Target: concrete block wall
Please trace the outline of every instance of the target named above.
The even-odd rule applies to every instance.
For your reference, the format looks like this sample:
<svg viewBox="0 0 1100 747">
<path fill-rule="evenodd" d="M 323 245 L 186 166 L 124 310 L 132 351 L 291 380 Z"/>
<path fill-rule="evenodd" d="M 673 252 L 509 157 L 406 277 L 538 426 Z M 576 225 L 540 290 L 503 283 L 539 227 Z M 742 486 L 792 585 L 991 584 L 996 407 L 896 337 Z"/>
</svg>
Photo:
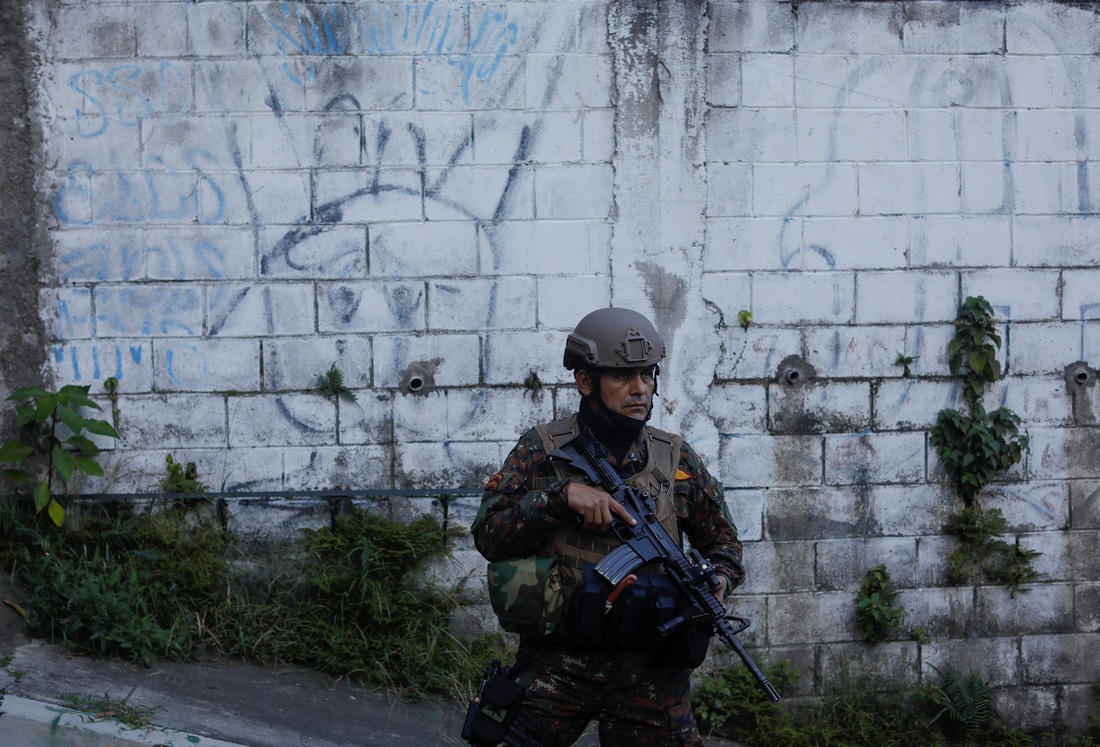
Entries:
<svg viewBox="0 0 1100 747">
<path fill-rule="evenodd" d="M 29 0 L 25 35 L 34 48 L 30 107 L 40 132 L 41 166 L 34 184 L 42 233 L 39 305 L 48 338 L 41 369 L 53 384 L 87 384 L 101 398 L 106 377 L 118 378 L 121 435 L 105 490 L 154 488 L 166 453 L 197 464 L 206 482 L 232 491 L 478 487 L 497 467 L 523 428 L 575 408 L 576 397 L 559 360 L 565 336 L 584 312 L 612 303 L 649 313 L 670 343 L 654 422 L 685 434 L 722 480 L 746 546 L 749 579 L 736 604 L 755 621 L 745 639 L 769 659 L 788 659 L 804 673 L 799 693 L 816 694 L 847 667 L 926 675 L 942 663 L 971 664 L 995 684 L 1005 718 L 1032 726 L 1077 725 L 1099 709 L 1087 690 L 1100 676 L 1096 547 L 1100 544 L 1097 361 L 1100 344 L 1100 177 L 1100 20 L 1087 7 L 1048 2 L 828 2 L 734 1 L 280 2 L 213 0 Z M 943 519 L 958 505 L 926 440 L 938 411 L 963 401 L 945 360 L 957 307 L 968 295 L 984 295 L 998 312 L 1007 375 L 986 397 L 1019 413 L 1032 442 L 1026 460 L 982 496 L 1004 512 L 1022 544 L 1040 551 L 1043 578 L 1014 599 L 998 587 L 947 587 Z M 853 598 L 864 571 L 884 561 L 903 591 L 902 601 L 929 636 L 870 649 L 858 641 Z M 336 363 L 358 402 L 329 401 L 315 391 L 317 377 Z M 477 558 L 463 546 L 456 553 L 476 576 Z"/>
</svg>

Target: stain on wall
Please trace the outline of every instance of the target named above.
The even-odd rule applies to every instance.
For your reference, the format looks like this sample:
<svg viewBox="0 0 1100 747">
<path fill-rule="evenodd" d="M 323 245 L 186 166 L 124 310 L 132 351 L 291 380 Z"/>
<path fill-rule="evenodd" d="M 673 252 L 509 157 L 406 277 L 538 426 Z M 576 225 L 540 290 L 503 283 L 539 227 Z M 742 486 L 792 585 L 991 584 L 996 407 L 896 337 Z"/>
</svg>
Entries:
<svg viewBox="0 0 1100 747">
<path fill-rule="evenodd" d="M 29 31 L 25 26 L 23 3 L 3 3 L 0 7 L 0 65 L 0 138 L 0 246 L 0 275 L 3 279 L 3 289 L 0 293 L 0 314 L 5 332 L 0 335 L 0 399 L 16 388 L 40 384 L 46 360 L 45 331 L 39 308 L 39 272 L 46 261 L 40 196 L 28 186 L 36 184 L 42 166 L 40 125 L 32 115 L 32 99 L 35 83 L 31 76 L 37 67 L 33 58 Z M 11 436 L 11 419 L 0 419 L 0 439 Z"/>
</svg>

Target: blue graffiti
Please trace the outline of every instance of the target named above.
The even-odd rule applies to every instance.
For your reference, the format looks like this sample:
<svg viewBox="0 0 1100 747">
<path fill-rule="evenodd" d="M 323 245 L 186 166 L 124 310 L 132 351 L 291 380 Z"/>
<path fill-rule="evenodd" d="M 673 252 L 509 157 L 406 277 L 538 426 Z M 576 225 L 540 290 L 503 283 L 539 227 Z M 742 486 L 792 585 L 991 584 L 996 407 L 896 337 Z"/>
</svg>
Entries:
<svg viewBox="0 0 1100 747">
<path fill-rule="evenodd" d="M 176 348 L 169 348 L 165 354 L 165 370 L 172 382 L 185 388 L 199 388 L 206 382 L 208 371 L 208 364 L 205 356 L 199 349 L 192 345 L 185 345 L 180 352 L 185 353 L 188 358 L 193 358 L 197 364 L 189 367 L 180 367 L 182 371 L 177 371 L 176 361 L 177 353 Z M 183 374 L 189 372 L 187 376 Z"/>
<path fill-rule="evenodd" d="M 166 60 L 160 62 L 156 74 L 156 98 L 151 98 L 133 84 L 140 81 L 145 73 L 142 67 L 134 64 L 125 64 L 111 68 L 105 73 L 97 69 L 89 69 L 74 74 L 69 81 L 70 87 L 82 96 L 83 105 L 76 109 L 77 133 L 83 138 L 94 138 L 104 135 L 113 119 L 123 126 L 134 127 L 150 116 L 176 117 L 190 111 L 189 77 L 172 62 Z"/>
<path fill-rule="evenodd" d="M 360 53 L 371 56 L 404 56 L 423 59 L 456 67 L 462 72 L 461 94 L 466 103 L 470 102 L 470 84 L 475 81 L 487 87 L 491 85 L 498 70 L 520 38 L 519 24 L 509 21 L 505 12 L 464 2 L 430 0 L 423 2 L 406 1 L 400 5 L 372 5 L 362 9 L 336 4 L 318 6 L 301 3 L 281 3 L 279 17 L 264 16 L 266 23 L 278 34 L 274 44 L 279 54 L 304 64 L 304 70 L 298 74 L 289 61 L 282 64 L 283 73 L 298 86 L 310 86 L 316 81 L 318 58 Z M 465 42 L 466 19 L 479 11 L 479 18 L 470 18 L 471 38 Z M 422 93 L 432 95 L 431 91 L 420 89 Z"/>
<path fill-rule="evenodd" d="M 297 4 L 295 8 L 284 2 L 281 6 L 283 25 L 266 15 L 265 20 L 278 34 L 275 44 L 280 55 L 287 56 L 297 55 L 309 58 L 320 56 L 347 54 L 350 46 L 350 34 L 355 24 L 351 11 L 342 5 L 330 5 L 314 8 Z M 296 84 L 303 86 L 311 84 L 316 78 L 316 64 L 310 58 L 304 75 L 300 76 L 293 72 L 289 63 L 283 63 L 282 68 L 285 75 Z"/>
<path fill-rule="evenodd" d="M 96 288 L 96 333 L 100 336 L 150 335 L 155 334 L 165 335 L 182 334 L 193 336 L 201 333 L 202 305 L 199 291 L 192 288 L 139 287 Z"/>
<path fill-rule="evenodd" d="M 193 147 L 185 151 L 185 168 L 177 168 L 158 156 L 150 159 L 152 165 L 137 172 L 129 172 L 117 164 L 109 169 L 100 169 L 83 160 L 76 160 L 65 166 L 66 177 L 53 198 L 54 213 L 63 225 L 84 226 L 115 223 L 180 222 L 219 223 L 226 215 L 225 193 L 216 178 L 208 172 L 208 167 L 218 165 L 215 156 L 205 149 Z"/>
<path fill-rule="evenodd" d="M 385 195 L 420 198 L 420 191 L 384 181 L 383 177 L 387 172 L 381 168 L 387 148 L 392 142 L 393 133 L 384 119 L 378 129 L 373 150 L 377 162 L 366 185 L 318 206 L 313 217 L 303 216 L 279 240 L 270 252 L 261 257 L 260 275 L 270 275 L 276 266 L 285 267 L 300 271 L 308 270 L 310 266 L 297 255 L 310 256 L 303 248 L 311 239 L 329 232 L 343 221 L 346 210 L 358 200 L 371 199 L 376 200 Z M 525 125 L 518 134 L 516 148 L 505 184 L 490 215 L 479 215 L 475 209 L 446 194 L 445 190 L 450 174 L 465 152 L 473 147 L 473 133 L 469 133 L 455 148 L 448 158 L 448 166 L 432 181 L 423 183 L 423 198 L 456 211 L 486 226 L 498 224 L 506 218 L 510 198 L 515 189 L 535 139 L 535 128 Z M 406 128 L 415 148 L 419 165 L 423 169 L 427 168 L 427 137 L 422 129 L 410 123 Z"/>
<path fill-rule="evenodd" d="M 57 322 L 57 334 L 60 339 L 69 339 L 88 335 L 81 330 L 90 330 L 90 316 L 86 313 L 75 313 L 68 300 L 61 298 L 56 302 Z M 87 308 L 84 303 L 80 303 L 82 307 Z"/>
<path fill-rule="evenodd" d="M 76 384 L 86 380 L 96 382 L 108 377 L 113 377 L 121 381 L 125 378 L 127 367 L 131 365 L 140 366 L 144 352 L 144 346 L 124 343 L 106 344 L 99 343 L 87 347 L 72 345 L 67 346 L 60 344 L 51 346 L 51 351 L 55 362 L 59 367 L 68 359 L 71 369 L 71 378 Z M 86 351 L 90 357 L 90 372 L 85 380 L 86 368 L 81 367 L 81 354 Z"/>
<path fill-rule="evenodd" d="M 221 279 L 227 276 L 228 251 L 208 240 L 181 241 L 168 237 L 160 240 L 151 238 L 131 241 L 121 237 L 113 241 L 99 240 L 59 256 L 61 267 L 60 279 L 64 282 L 117 280 L 128 281 L 144 279 L 148 277 L 167 280 L 186 280 L 201 277 L 207 279 Z"/>
</svg>

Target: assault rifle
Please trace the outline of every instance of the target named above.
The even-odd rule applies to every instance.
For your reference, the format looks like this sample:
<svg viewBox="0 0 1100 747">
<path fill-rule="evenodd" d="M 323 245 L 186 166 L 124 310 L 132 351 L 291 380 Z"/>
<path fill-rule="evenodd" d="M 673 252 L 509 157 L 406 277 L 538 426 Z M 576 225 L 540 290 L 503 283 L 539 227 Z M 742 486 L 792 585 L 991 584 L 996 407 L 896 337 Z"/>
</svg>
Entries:
<svg viewBox="0 0 1100 747">
<path fill-rule="evenodd" d="M 736 636 L 751 625 L 750 619 L 729 615 L 710 589 L 718 584 L 715 571 L 696 549 L 688 557 L 678 541 L 672 538 L 653 513 L 653 501 L 650 495 L 625 485 L 611 465 L 597 453 L 594 443 L 582 436 L 555 450 L 549 456 L 565 461 L 586 474 L 593 483 L 599 485 L 629 512 L 636 522 L 633 527 L 620 517 L 613 517 L 612 529 L 623 543 L 604 557 L 595 567 L 595 572 L 615 590 L 633 571 L 651 562 L 660 562 L 666 573 L 675 583 L 690 603 L 684 607 L 697 611 L 690 621 L 682 614 L 660 627 L 659 632 L 666 636 L 686 623 L 710 628 L 710 635 L 717 634 L 741 659 L 764 692 L 775 703 L 781 696 L 745 650 Z"/>
</svg>

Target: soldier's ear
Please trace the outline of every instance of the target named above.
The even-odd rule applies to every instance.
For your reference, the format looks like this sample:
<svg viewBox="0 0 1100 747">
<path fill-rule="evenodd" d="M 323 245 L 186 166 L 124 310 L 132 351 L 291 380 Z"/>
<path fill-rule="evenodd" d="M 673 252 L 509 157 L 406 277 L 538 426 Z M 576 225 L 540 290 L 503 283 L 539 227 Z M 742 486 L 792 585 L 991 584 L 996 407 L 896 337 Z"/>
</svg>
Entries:
<svg viewBox="0 0 1100 747">
<path fill-rule="evenodd" d="M 576 385 L 582 396 L 586 397 L 591 395 L 595 389 L 594 384 L 594 378 L 589 371 L 582 369 L 577 369 L 574 373 Z"/>
</svg>

